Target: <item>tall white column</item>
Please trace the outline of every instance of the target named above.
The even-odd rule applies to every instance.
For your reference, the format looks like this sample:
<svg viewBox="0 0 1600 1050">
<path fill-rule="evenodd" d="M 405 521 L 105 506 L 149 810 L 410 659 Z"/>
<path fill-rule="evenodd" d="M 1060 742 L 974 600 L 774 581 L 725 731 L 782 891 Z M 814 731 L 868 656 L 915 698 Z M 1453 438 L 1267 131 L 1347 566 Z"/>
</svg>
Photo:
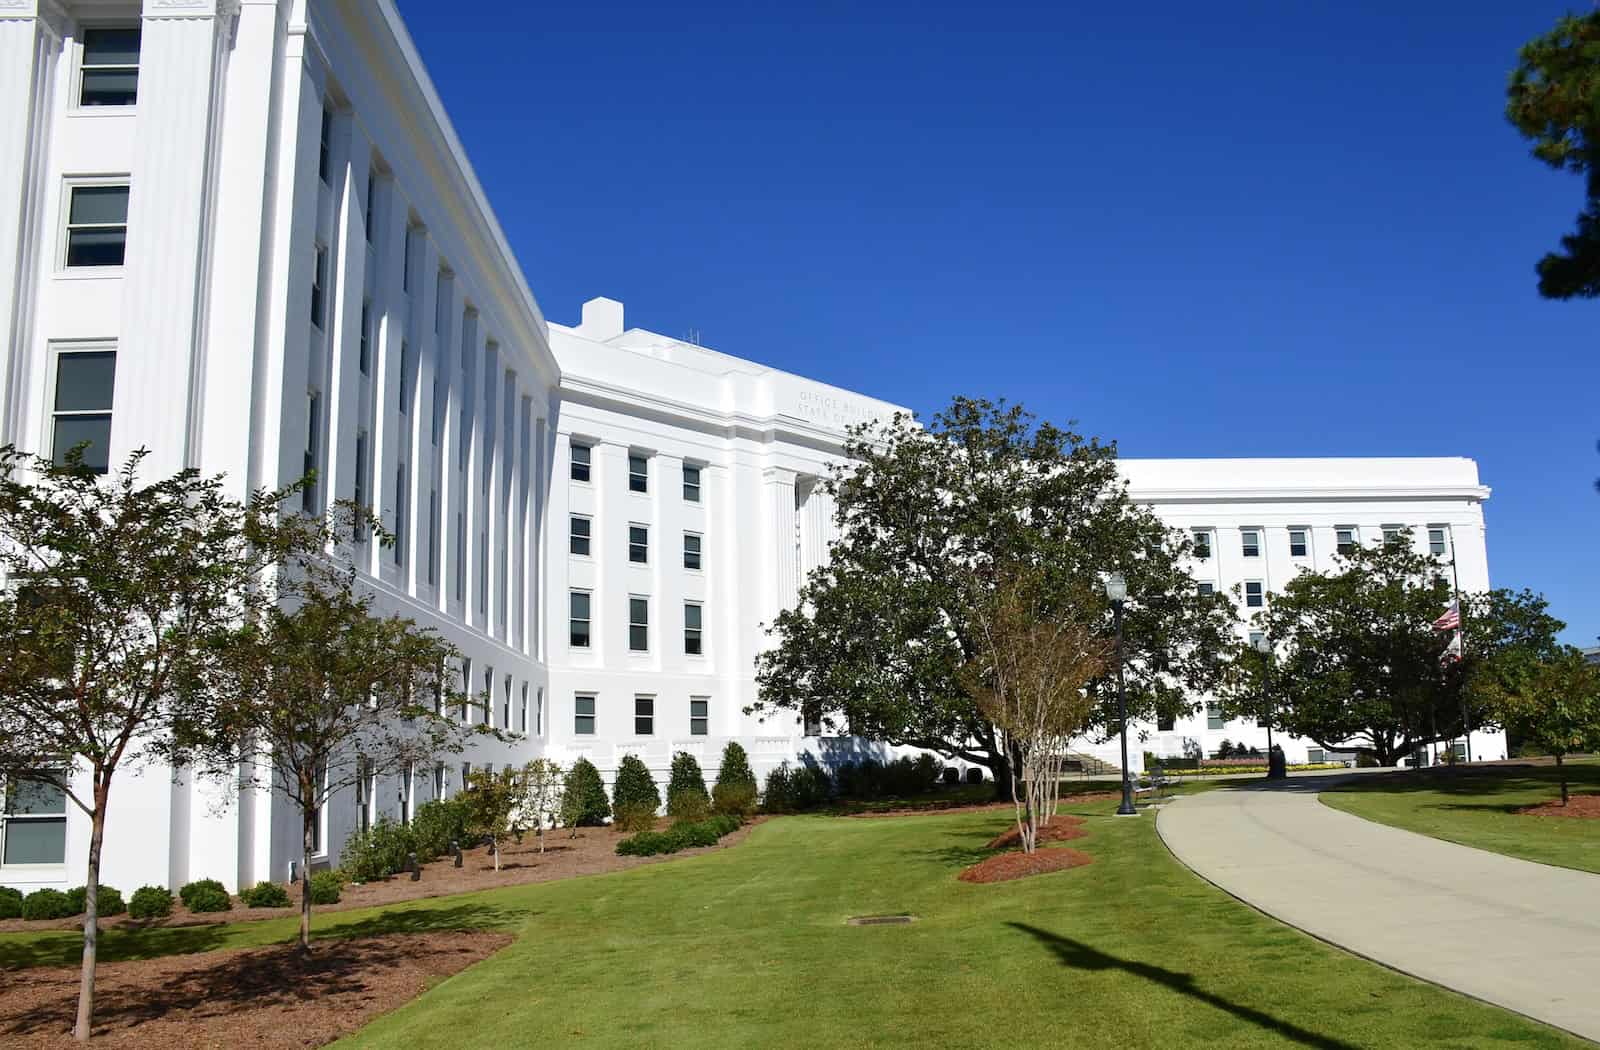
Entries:
<svg viewBox="0 0 1600 1050">
<path fill-rule="evenodd" d="M 124 283 L 123 322 L 113 409 L 146 420 L 140 439 L 152 452 L 146 466 L 153 477 L 172 472 L 191 461 L 189 422 L 203 375 L 205 307 L 208 300 L 212 222 L 220 129 L 218 119 L 225 75 L 224 28 L 237 6 L 228 0 L 144 0 L 138 112 L 132 164 Z M 166 412 L 150 412 L 152 405 L 171 406 Z"/>
<path fill-rule="evenodd" d="M 33 303 L 39 265 L 38 252 L 44 241 L 40 229 L 51 107 L 50 87 L 62 40 L 60 11 L 47 0 L 0 0 L 0 159 L 0 264 L 0 398 L 0 440 L 31 448 L 22 432 L 31 359 Z"/>
<path fill-rule="evenodd" d="M 797 542 L 797 511 L 795 503 L 796 474 L 792 471 L 779 468 L 768 468 L 763 475 L 763 501 L 768 509 L 768 556 L 773 567 L 771 578 L 773 588 L 764 619 L 768 622 L 780 611 L 793 605 L 798 590 L 800 570 Z"/>
</svg>

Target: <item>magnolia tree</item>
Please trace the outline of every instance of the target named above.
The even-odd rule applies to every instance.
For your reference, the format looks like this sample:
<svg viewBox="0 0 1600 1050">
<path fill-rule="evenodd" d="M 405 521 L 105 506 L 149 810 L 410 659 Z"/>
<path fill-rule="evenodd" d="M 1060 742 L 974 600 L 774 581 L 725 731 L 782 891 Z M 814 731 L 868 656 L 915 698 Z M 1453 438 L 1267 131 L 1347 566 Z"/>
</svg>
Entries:
<svg viewBox="0 0 1600 1050">
<path fill-rule="evenodd" d="M 969 582 L 968 617 L 975 645 L 974 657 L 963 666 L 960 677 L 981 712 L 994 727 L 1014 760 L 1010 766 L 1020 842 L 1025 853 L 1035 851 L 1039 831 L 1055 813 L 1068 743 L 1083 731 L 1093 708 L 1084 686 L 1105 669 L 1109 650 L 1108 642 L 1083 622 L 1080 603 L 1067 591 L 1049 591 L 1043 574 L 1036 569 L 1010 566 L 999 571 L 975 572 Z"/>
<path fill-rule="evenodd" d="M 206 768 L 226 777 L 241 769 L 245 786 L 279 793 L 299 810 L 302 826 L 300 948 L 310 951 L 311 892 L 310 860 L 317 847 L 321 810 L 333 796 L 374 775 L 402 775 L 432 764 L 439 754 L 460 751 L 468 734 L 489 733 L 484 718 L 453 718 L 451 712 L 487 702 L 452 691 L 450 667 L 460 656 L 448 640 L 402 616 L 377 614 L 372 594 L 362 588 L 342 542 L 356 532 L 351 517 L 361 518 L 362 532 L 381 544 L 389 539 L 361 508 L 344 507 L 328 518 L 289 516 L 280 528 L 294 537 L 281 545 L 288 553 L 269 590 L 271 599 L 240 628 L 220 640 L 216 687 L 225 700 L 219 711 L 227 730 L 206 754 Z"/>
<path fill-rule="evenodd" d="M 0 596 L 0 774 L 10 789 L 63 797 L 88 817 L 82 971 L 75 1034 L 82 1041 L 90 1036 L 94 1004 L 99 876 L 108 811 L 119 772 L 183 767 L 197 748 L 223 730 L 216 716 L 229 687 L 217 670 L 226 650 L 216 644 L 254 611 L 263 574 L 280 555 L 275 513 L 288 491 L 258 494 L 243 504 L 226 497 L 222 480 L 187 471 L 145 485 L 139 478 L 142 450 L 108 478 L 85 466 L 76 452 L 62 466 L 7 448 L 0 451 L 0 567 L 9 585 Z"/>
</svg>

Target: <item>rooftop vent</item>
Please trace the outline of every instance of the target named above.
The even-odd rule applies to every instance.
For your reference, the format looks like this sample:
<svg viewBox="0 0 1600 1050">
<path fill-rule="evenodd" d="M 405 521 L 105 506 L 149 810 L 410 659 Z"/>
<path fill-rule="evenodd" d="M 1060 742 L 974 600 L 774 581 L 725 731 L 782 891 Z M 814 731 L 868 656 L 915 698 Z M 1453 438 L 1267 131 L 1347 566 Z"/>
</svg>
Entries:
<svg viewBox="0 0 1600 1050">
<path fill-rule="evenodd" d="M 605 297 L 596 297 L 585 302 L 582 307 L 582 319 L 578 329 L 581 334 L 597 341 L 605 341 L 620 335 L 624 332 L 624 303 Z"/>
</svg>

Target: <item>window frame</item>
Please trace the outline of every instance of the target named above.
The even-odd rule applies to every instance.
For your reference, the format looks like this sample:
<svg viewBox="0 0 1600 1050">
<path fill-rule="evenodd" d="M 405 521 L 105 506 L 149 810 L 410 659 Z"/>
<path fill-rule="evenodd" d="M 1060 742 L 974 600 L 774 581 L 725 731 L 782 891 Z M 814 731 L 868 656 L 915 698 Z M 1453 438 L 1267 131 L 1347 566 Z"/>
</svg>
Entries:
<svg viewBox="0 0 1600 1050">
<path fill-rule="evenodd" d="M 1405 525 L 1391 523 L 1380 527 L 1380 535 L 1385 546 L 1392 544 L 1398 545 L 1403 543 L 1404 533 L 1406 529 Z"/>
<path fill-rule="evenodd" d="M 576 692 L 574 696 L 574 727 L 573 732 L 575 736 L 592 736 L 597 735 L 598 724 L 597 703 L 597 694 L 592 692 Z M 584 719 L 587 719 L 587 729 L 584 728 Z M 587 713 L 583 708 L 587 704 Z"/>
<path fill-rule="evenodd" d="M 37 871 L 64 868 L 68 849 L 68 829 L 70 801 L 63 787 L 31 779 L 0 782 L 0 870 L 13 871 Z M 61 861 L 5 862 L 10 829 L 13 824 L 59 825 L 61 832 Z M 15 790 L 21 787 L 47 787 L 61 793 L 61 811 L 16 814 L 11 812 Z M 60 770 L 47 769 L 38 771 L 45 774 L 58 773 L 63 781 L 70 777 L 70 770 L 64 768 Z"/>
<path fill-rule="evenodd" d="M 128 212 L 131 207 L 131 177 L 128 173 L 99 176 L 68 176 L 63 179 L 58 244 L 59 256 L 57 268 L 58 274 L 76 277 L 112 276 L 119 273 L 125 268 L 128 237 L 130 227 Z M 77 189 L 120 188 L 127 190 L 128 200 L 122 223 L 92 223 L 74 224 L 71 220 L 72 202 Z M 116 263 L 70 264 L 72 233 L 74 229 L 118 229 L 122 231 L 122 261 Z"/>
<path fill-rule="evenodd" d="M 1227 722 L 1220 703 L 1216 701 L 1208 701 L 1205 705 L 1205 713 L 1208 731 L 1218 731 L 1226 728 Z"/>
<path fill-rule="evenodd" d="M 1454 557 L 1451 532 L 1449 525 L 1430 525 L 1426 527 L 1429 555 L 1435 557 L 1449 559 Z M 1438 550 L 1434 550 L 1436 534 L 1438 538 Z"/>
<path fill-rule="evenodd" d="M 128 113 L 137 107 L 140 75 L 142 71 L 142 21 L 94 21 L 79 25 L 75 40 L 74 68 L 70 110 L 76 114 L 106 112 L 120 114 Z M 117 30 L 135 30 L 139 35 L 138 61 L 131 65 L 123 63 L 89 64 L 88 59 L 87 37 L 90 33 Z M 134 101 L 122 103 L 84 103 L 83 98 L 85 72 L 92 71 L 132 71 L 134 75 Z"/>
<path fill-rule="evenodd" d="M 1213 530 L 1206 528 L 1191 528 L 1191 538 L 1195 558 L 1202 561 L 1210 559 L 1215 554 L 1215 547 Z"/>
<path fill-rule="evenodd" d="M 118 347 L 115 340 L 73 340 L 50 343 L 45 380 L 46 402 L 43 421 L 44 431 L 40 446 L 53 462 L 56 458 L 56 420 L 61 417 L 105 419 L 107 424 L 106 437 L 106 470 L 96 472 L 102 475 L 109 474 L 111 461 L 111 429 L 114 424 L 114 401 Z M 59 410 L 55 407 L 57 403 L 61 357 L 85 354 L 110 354 L 112 359 L 112 405 L 103 410 L 79 409 Z"/>
<path fill-rule="evenodd" d="M 587 589 L 577 588 L 569 588 L 569 629 L 568 640 L 569 648 L 593 650 L 593 592 Z M 583 598 L 585 616 L 577 617 L 576 599 Z M 578 642 L 575 628 L 578 623 L 583 623 L 583 633 L 584 641 Z"/>
<path fill-rule="evenodd" d="M 332 145 L 334 112 L 325 99 L 321 111 L 319 131 L 318 174 L 320 183 L 331 188 L 333 183 L 332 176 Z"/>
<path fill-rule="evenodd" d="M 630 653 L 645 654 L 650 653 L 649 638 L 650 619 L 649 612 L 649 596 L 630 594 L 628 598 L 628 644 Z M 636 638 L 643 636 L 643 646 L 635 644 Z M 642 609 L 643 619 L 636 619 L 636 615 Z"/>
<path fill-rule="evenodd" d="M 1241 547 L 1241 557 L 1253 559 L 1260 558 L 1262 554 L 1263 541 L 1262 530 L 1258 527 L 1241 527 L 1240 531 Z"/>
<path fill-rule="evenodd" d="M 327 330 L 327 286 L 329 274 L 329 250 L 327 245 L 319 241 L 315 243 L 310 302 L 310 321 L 317 330 L 325 334 Z"/>
<path fill-rule="evenodd" d="M 689 706 L 689 736 L 709 736 L 709 716 L 710 696 L 691 696 Z M 696 715 L 696 705 L 700 705 L 701 713 Z"/>
<path fill-rule="evenodd" d="M 702 466 L 696 463 L 686 462 L 682 466 L 683 474 L 683 498 L 685 502 L 702 504 Z M 692 483 L 690 479 L 691 471 L 693 476 Z"/>
<path fill-rule="evenodd" d="M 1243 581 L 1243 592 L 1246 608 L 1265 608 L 1265 586 L 1263 581 L 1255 580 Z M 1256 588 L 1255 597 L 1258 600 L 1252 601 L 1251 587 Z"/>
<path fill-rule="evenodd" d="M 630 494 L 649 495 L 649 475 L 650 457 L 647 453 L 631 450 L 628 454 L 628 490 Z M 635 469 L 637 463 L 640 469 Z"/>
<path fill-rule="evenodd" d="M 702 533 L 685 530 L 683 534 L 683 568 L 688 571 L 699 572 L 704 572 L 704 539 Z M 690 549 L 691 540 L 693 541 L 694 549 Z"/>
<path fill-rule="evenodd" d="M 1355 552 L 1361 542 L 1359 526 L 1348 525 L 1334 527 L 1335 543 L 1335 550 L 1338 555 L 1347 557 Z M 1341 539 L 1341 534 L 1348 534 L 1348 541 Z"/>
<path fill-rule="evenodd" d="M 1311 543 L 1312 529 L 1308 526 L 1292 526 L 1287 529 L 1290 556 L 1294 558 L 1311 558 Z M 1300 535 L 1299 552 L 1296 551 L 1296 535 Z"/>
<path fill-rule="evenodd" d="M 654 736 L 655 702 L 656 698 L 654 694 L 634 694 L 634 736 Z"/>
<path fill-rule="evenodd" d="M 684 626 L 684 655 L 700 657 L 705 656 L 704 639 L 704 603 L 699 600 L 686 600 L 683 604 Z M 690 610 L 693 610 L 695 623 L 691 626 Z"/>
<path fill-rule="evenodd" d="M 569 480 L 582 484 L 592 484 L 593 472 L 593 457 L 594 445 L 588 442 L 573 440 L 569 440 Z M 577 454 L 580 450 L 583 454 L 581 462 Z M 583 476 L 578 477 L 580 470 Z"/>
<path fill-rule="evenodd" d="M 587 514 L 569 513 L 569 555 L 577 557 L 592 558 L 593 524 L 593 518 Z M 583 530 L 581 536 L 576 528 L 581 522 Z M 581 540 L 582 550 L 577 549 Z"/>
<path fill-rule="evenodd" d="M 649 566 L 649 536 L 650 528 L 648 524 L 631 521 L 628 525 L 628 564 Z"/>
</svg>

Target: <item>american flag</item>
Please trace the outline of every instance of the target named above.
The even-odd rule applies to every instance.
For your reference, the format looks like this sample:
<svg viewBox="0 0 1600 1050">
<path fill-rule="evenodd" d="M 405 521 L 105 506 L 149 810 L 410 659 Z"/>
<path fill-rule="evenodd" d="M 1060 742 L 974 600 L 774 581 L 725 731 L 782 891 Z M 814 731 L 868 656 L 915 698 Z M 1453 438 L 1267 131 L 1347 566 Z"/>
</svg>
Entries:
<svg viewBox="0 0 1600 1050">
<path fill-rule="evenodd" d="M 1437 631 L 1450 631 L 1459 630 L 1461 623 L 1459 605 L 1458 601 L 1453 601 L 1444 614 L 1433 622 L 1432 628 Z"/>
</svg>

